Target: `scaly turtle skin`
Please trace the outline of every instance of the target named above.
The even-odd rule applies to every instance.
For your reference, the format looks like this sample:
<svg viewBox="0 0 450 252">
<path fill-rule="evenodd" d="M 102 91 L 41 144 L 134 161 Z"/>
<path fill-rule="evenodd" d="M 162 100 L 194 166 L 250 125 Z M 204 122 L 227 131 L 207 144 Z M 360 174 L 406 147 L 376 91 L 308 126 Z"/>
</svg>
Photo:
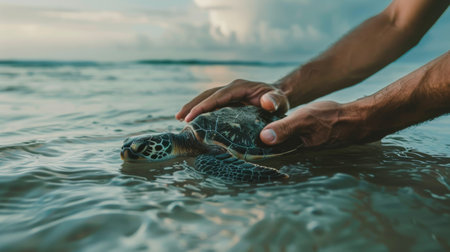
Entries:
<svg viewBox="0 0 450 252">
<path fill-rule="evenodd" d="M 179 156 L 196 156 L 195 169 L 202 173 L 222 179 L 244 181 L 264 181 L 285 178 L 289 177 L 275 169 L 251 163 L 249 161 L 283 155 L 297 150 L 302 144 L 299 139 L 288 141 L 280 145 L 268 146 L 261 142 L 259 136 L 260 131 L 269 123 L 283 118 L 259 108 L 251 106 L 243 107 L 226 107 L 216 111 L 200 115 L 183 129 L 180 134 L 164 133 L 138 136 L 126 139 L 122 147 L 121 156 L 124 161 L 138 160 L 157 161 L 165 160 Z"/>
</svg>

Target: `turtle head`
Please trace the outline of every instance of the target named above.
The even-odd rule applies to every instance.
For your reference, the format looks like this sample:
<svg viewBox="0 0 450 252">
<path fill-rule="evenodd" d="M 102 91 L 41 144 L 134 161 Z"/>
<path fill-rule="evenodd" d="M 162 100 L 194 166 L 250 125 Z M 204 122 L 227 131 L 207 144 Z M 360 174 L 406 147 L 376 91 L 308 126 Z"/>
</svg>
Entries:
<svg viewBox="0 0 450 252">
<path fill-rule="evenodd" d="M 160 161 L 172 158 L 174 157 L 173 153 L 173 144 L 172 140 L 174 134 L 168 133 L 164 133 L 162 134 L 156 134 L 144 135 L 133 137 L 127 138 L 124 142 L 120 154 L 122 159 L 126 161 L 141 160 L 145 160 L 153 162 L 156 161 Z"/>
</svg>

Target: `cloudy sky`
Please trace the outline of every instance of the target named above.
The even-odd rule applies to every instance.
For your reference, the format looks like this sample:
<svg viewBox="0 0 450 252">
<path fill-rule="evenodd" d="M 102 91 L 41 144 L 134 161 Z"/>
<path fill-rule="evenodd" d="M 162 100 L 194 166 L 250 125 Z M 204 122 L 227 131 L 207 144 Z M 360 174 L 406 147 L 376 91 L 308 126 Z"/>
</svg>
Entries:
<svg viewBox="0 0 450 252">
<path fill-rule="evenodd" d="M 390 2 L 386 0 L 371 1 L 366 0 L 180 0 L 44 0 L 0 0 L 0 59 L 98 60 L 171 59 L 184 59 L 188 58 L 225 60 L 229 59 L 281 61 L 302 61 L 321 51 L 360 22 L 383 9 Z M 450 15 L 447 11 L 414 51 L 410 53 L 412 58 L 420 58 L 426 55 L 434 57 L 448 50 Z"/>
</svg>

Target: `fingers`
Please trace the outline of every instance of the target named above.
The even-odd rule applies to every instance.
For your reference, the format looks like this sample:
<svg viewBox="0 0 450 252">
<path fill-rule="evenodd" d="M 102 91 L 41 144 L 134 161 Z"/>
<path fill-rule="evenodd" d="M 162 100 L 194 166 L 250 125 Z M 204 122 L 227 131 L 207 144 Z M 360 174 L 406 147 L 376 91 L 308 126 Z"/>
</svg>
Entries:
<svg viewBox="0 0 450 252">
<path fill-rule="evenodd" d="M 289 116 L 269 124 L 260 132 L 260 138 L 265 144 L 269 145 L 273 145 L 281 143 L 287 140 L 291 136 L 295 133 L 295 129 L 296 125 L 291 116 Z"/>
<path fill-rule="evenodd" d="M 260 103 L 262 108 L 270 112 L 274 112 L 276 111 L 282 113 L 286 113 L 289 109 L 289 103 L 287 98 L 285 94 L 283 94 L 279 89 L 268 92 L 261 96 Z"/>
<path fill-rule="evenodd" d="M 197 116 L 202 113 L 211 111 L 215 109 L 223 107 L 235 102 L 247 105 L 261 106 L 264 109 L 271 112 L 278 112 L 285 113 L 289 108 L 289 103 L 287 97 L 279 90 L 268 84 L 237 79 L 226 86 L 210 89 L 202 93 L 188 103 L 174 116 L 179 120 L 183 119 L 188 122 L 193 120 Z"/>
<path fill-rule="evenodd" d="M 266 93 L 274 90 L 273 86 L 264 83 L 242 80 L 238 79 L 225 86 L 211 89 L 204 92 L 199 95 L 186 105 L 177 113 L 175 117 L 180 120 L 183 119 L 188 122 L 192 120 L 197 116 L 202 113 L 211 111 L 215 109 L 223 107 L 235 102 L 241 103 L 247 105 L 260 106 L 261 96 Z M 287 103 L 285 98 L 281 93 L 275 93 L 268 98 L 273 99 L 277 102 L 269 106 L 275 106 L 285 108 Z"/>
<path fill-rule="evenodd" d="M 205 91 L 203 92 L 188 103 L 181 108 L 181 109 L 175 116 L 177 120 L 181 120 L 185 119 L 186 116 L 192 109 L 194 107 L 201 102 L 213 94 L 222 87 L 216 87 L 218 88 L 213 88 Z"/>
<path fill-rule="evenodd" d="M 272 145 L 279 144 L 291 138 L 300 138 L 304 147 L 308 147 L 343 146 L 355 141 L 355 135 L 359 135 L 357 131 L 361 129 L 360 124 L 360 116 L 353 111 L 349 114 L 345 107 L 338 103 L 330 101 L 323 101 L 310 104 L 298 109 L 288 116 L 272 123 L 268 124 L 260 133 L 260 138 L 262 142 L 268 145 Z"/>
<path fill-rule="evenodd" d="M 213 110 L 217 108 L 220 108 L 228 104 L 233 101 L 233 97 L 232 93 L 224 91 L 224 89 L 220 89 L 208 97 L 192 108 L 185 118 L 184 118 L 186 122 L 190 122 L 191 121 L 197 116 L 205 112 L 208 112 Z"/>
</svg>

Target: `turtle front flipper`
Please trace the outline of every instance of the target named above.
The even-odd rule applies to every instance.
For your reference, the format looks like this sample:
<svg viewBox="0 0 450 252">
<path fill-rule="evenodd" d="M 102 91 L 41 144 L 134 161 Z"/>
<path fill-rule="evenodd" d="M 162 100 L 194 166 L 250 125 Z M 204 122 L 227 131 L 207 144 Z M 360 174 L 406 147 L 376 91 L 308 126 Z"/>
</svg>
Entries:
<svg viewBox="0 0 450 252">
<path fill-rule="evenodd" d="M 217 155 L 213 154 L 206 154 L 200 155 L 196 158 L 195 163 L 196 170 L 204 174 L 210 175 L 221 179 L 233 181 L 254 182 L 270 181 L 275 180 L 288 178 L 288 174 L 281 173 L 276 169 L 263 166 L 243 161 L 234 157 L 227 153 Z"/>
</svg>

